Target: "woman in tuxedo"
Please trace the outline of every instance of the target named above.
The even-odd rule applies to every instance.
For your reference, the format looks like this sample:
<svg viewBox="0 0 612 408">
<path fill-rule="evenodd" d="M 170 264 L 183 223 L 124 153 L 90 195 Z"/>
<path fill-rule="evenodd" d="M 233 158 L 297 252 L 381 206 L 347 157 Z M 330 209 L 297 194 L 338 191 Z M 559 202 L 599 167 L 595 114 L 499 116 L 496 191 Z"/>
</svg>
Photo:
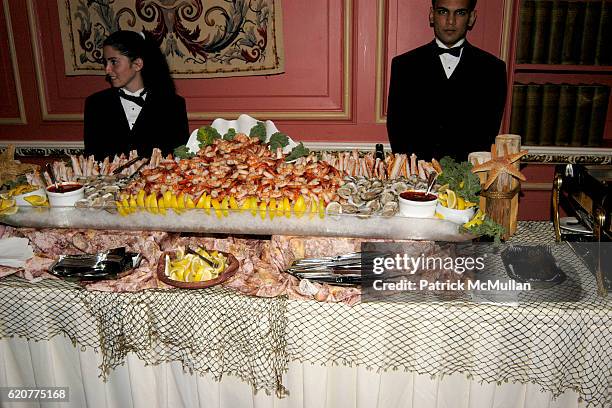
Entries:
<svg viewBox="0 0 612 408">
<path fill-rule="evenodd" d="M 166 59 L 156 43 L 144 33 L 129 31 L 117 31 L 107 37 L 103 44 L 103 60 L 107 80 L 112 87 L 96 93 L 86 98 L 84 112 L 84 141 L 86 155 L 94 154 L 98 161 L 108 156 L 112 159 L 114 155 L 128 152 L 135 149 L 142 156 L 150 156 L 153 148 L 160 148 L 164 155 L 172 152 L 173 148 L 185 143 L 189 136 L 185 99 L 177 94 Z"/>
</svg>

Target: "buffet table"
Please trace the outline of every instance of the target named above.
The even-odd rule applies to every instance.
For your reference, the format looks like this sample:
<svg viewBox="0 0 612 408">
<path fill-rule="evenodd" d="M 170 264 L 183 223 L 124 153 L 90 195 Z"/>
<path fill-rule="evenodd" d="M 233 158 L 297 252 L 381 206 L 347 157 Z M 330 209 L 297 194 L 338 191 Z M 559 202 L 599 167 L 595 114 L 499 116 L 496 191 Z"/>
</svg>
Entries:
<svg viewBox="0 0 612 408">
<path fill-rule="evenodd" d="M 420 302 L 371 302 L 352 305 L 244 296 L 224 287 L 193 291 L 152 289 L 134 293 L 91 292 L 65 281 L 45 280 L 33 283 L 12 276 L 0 280 L 0 386 L 69 386 L 71 402 L 62 406 L 186 406 L 317 406 L 512 407 L 609 407 L 612 402 L 612 302 L 596 296 L 596 280 L 566 244 L 554 245 L 552 227 L 549 223 L 522 222 L 513 242 L 551 245 L 556 258 L 568 266 L 582 290 L 580 300 L 569 302 L 479 302 L 467 299 Z M 20 401 L 5 406 L 29 406 Z"/>
</svg>

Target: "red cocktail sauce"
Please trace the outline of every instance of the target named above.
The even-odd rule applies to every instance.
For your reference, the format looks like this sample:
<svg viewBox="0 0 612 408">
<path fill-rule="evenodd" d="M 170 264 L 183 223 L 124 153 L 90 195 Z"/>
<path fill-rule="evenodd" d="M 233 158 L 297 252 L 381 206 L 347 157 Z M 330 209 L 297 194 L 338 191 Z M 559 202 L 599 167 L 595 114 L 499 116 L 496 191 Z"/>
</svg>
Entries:
<svg viewBox="0 0 612 408">
<path fill-rule="evenodd" d="M 66 193 L 78 190 L 84 186 L 80 184 L 61 184 L 61 191 L 58 193 Z M 55 185 L 52 185 L 47 188 L 48 193 L 49 192 L 56 193 L 57 189 Z"/>
<path fill-rule="evenodd" d="M 438 197 L 432 194 L 425 194 L 425 192 L 413 191 L 405 191 L 400 194 L 400 197 L 406 200 L 423 202 L 432 201 L 436 200 L 437 198 Z"/>
</svg>

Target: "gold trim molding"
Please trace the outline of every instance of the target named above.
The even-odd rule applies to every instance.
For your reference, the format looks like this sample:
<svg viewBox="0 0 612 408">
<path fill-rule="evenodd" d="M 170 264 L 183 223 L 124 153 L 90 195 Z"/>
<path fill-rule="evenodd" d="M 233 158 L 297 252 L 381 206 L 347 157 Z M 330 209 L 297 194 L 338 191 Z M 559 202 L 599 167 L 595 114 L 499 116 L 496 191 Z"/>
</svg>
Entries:
<svg viewBox="0 0 612 408">
<path fill-rule="evenodd" d="M 194 112 L 188 113 L 188 120 L 210 120 L 220 117 L 236 117 L 244 113 L 256 117 L 277 120 L 350 120 L 352 115 L 352 66 L 351 62 L 352 54 L 353 37 L 352 20 L 353 0 L 343 0 L 343 39 L 342 46 L 343 50 L 342 97 L 342 111 L 337 112 L 323 111 L 288 111 L 284 112 L 272 111 L 238 112 Z M 42 118 L 47 121 L 83 121 L 83 114 L 57 114 L 49 113 L 46 96 L 44 78 L 42 67 L 38 25 L 32 0 L 26 0 L 28 15 L 28 22 L 32 36 L 32 46 L 34 53 L 34 61 L 38 92 L 40 101 Z"/>
<path fill-rule="evenodd" d="M 512 22 L 513 4 L 513 0 L 504 0 L 504 12 L 502 22 L 502 33 L 500 51 L 500 57 L 508 66 L 511 36 Z"/>
<path fill-rule="evenodd" d="M 20 77 L 14 37 L 12 26 L 9 4 L 8 0 L 3 0 L 3 9 L 4 13 L 8 39 L 9 51 L 12 67 L 18 103 L 19 117 L 15 118 L 0 118 L 0 124 L 27 124 L 27 120 L 26 116 Z"/>
<path fill-rule="evenodd" d="M 377 0 L 377 29 L 376 48 L 375 95 L 375 123 L 386 123 L 386 115 L 383 115 L 383 90 L 385 85 L 383 72 L 385 49 L 386 49 L 385 40 L 386 16 L 386 0 Z"/>
</svg>

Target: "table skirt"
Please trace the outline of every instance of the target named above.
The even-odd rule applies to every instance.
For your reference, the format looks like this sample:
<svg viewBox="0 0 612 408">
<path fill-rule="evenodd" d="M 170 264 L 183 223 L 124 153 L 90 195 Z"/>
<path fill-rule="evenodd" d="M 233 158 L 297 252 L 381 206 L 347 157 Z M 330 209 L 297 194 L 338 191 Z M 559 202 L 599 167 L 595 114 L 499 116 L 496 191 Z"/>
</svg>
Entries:
<svg viewBox="0 0 612 408">
<path fill-rule="evenodd" d="M 46 386 L 69 387 L 70 403 L 47 403 L 1 402 L 0 406 L 10 408 L 51 407 L 132 408 L 180 407 L 235 408 L 247 407 L 260 408 L 290 408 L 394 407 L 417 408 L 582 408 L 585 403 L 579 403 L 576 393 L 569 391 L 554 400 L 550 392 L 542 392 L 539 386 L 531 384 L 484 384 L 460 374 L 438 377 L 402 371 L 377 372 L 363 367 L 324 366 L 307 363 L 291 362 L 283 380 L 290 394 L 283 399 L 261 391 L 254 393 L 250 385 L 232 376 L 224 376 L 220 382 L 214 381 L 211 376 L 186 373 L 178 362 L 147 366 L 132 353 L 128 354 L 125 364 L 112 371 L 106 383 L 99 379 L 102 356 L 91 348 L 83 349 L 75 348 L 69 340 L 60 335 L 46 341 L 28 341 L 22 338 L 0 339 L 0 386 Z"/>
</svg>

